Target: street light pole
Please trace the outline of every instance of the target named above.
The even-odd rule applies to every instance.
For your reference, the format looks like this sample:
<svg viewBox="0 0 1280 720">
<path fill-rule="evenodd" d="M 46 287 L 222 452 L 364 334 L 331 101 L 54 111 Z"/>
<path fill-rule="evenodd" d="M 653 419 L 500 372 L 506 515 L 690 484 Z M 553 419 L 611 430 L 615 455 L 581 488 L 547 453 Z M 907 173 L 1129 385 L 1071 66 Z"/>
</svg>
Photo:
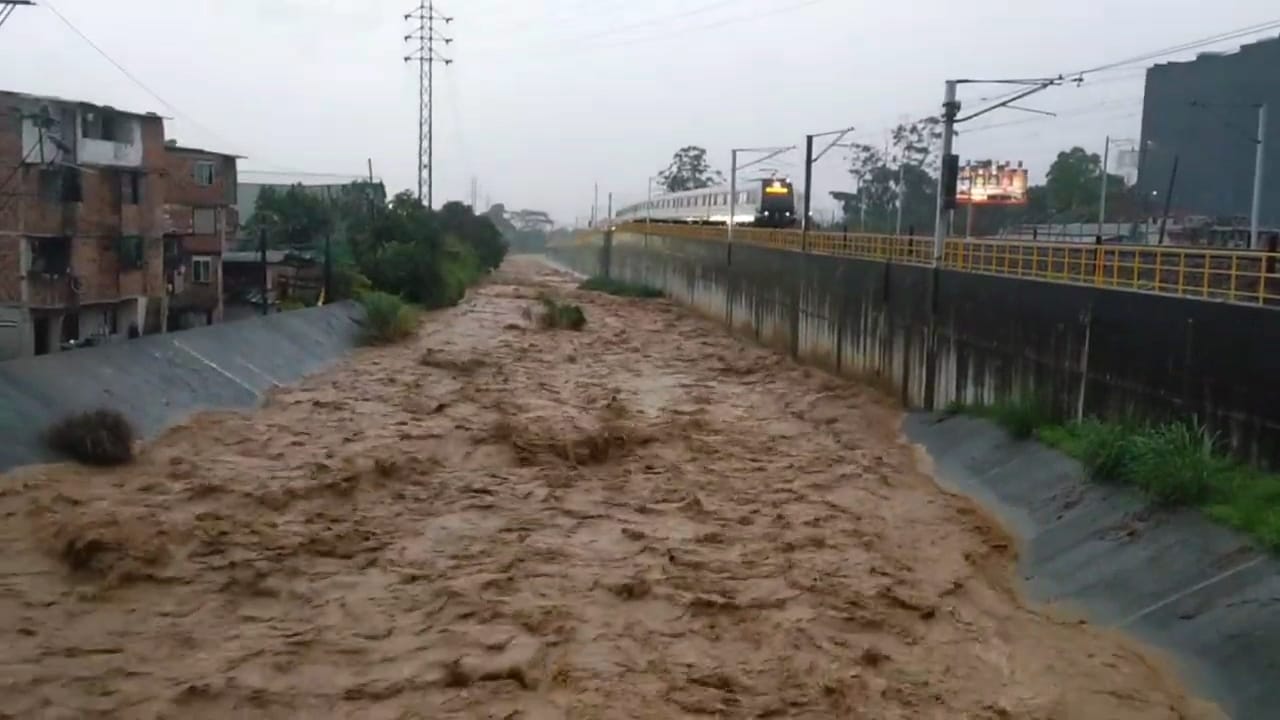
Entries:
<svg viewBox="0 0 1280 720">
<path fill-rule="evenodd" d="M 902 223 L 904 199 L 905 195 L 904 188 L 904 170 L 905 164 L 901 156 L 899 159 L 899 172 L 897 194 L 897 201 L 895 231 L 895 237 L 900 236 Z"/>
<path fill-rule="evenodd" d="M 1265 148 L 1267 117 L 1267 104 L 1263 103 L 1258 106 L 1258 129 L 1256 141 L 1256 152 L 1251 214 L 1251 226 L 1250 247 L 1254 250 L 1262 250 L 1259 231 L 1261 202 L 1264 173 Z"/>
</svg>

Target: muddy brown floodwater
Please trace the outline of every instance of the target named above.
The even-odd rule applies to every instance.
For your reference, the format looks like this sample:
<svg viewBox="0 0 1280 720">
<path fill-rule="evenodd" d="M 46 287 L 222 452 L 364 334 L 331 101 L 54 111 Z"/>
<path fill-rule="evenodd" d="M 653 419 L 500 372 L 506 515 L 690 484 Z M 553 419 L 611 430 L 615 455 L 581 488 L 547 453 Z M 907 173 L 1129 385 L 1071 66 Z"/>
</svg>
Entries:
<svg viewBox="0 0 1280 720">
<path fill-rule="evenodd" d="M 969 501 L 942 492 L 920 469 L 898 431 L 900 412 L 873 391 L 832 378 L 740 341 L 663 301 L 625 300 L 572 290 L 570 279 L 519 257 L 459 307 L 426 318 L 419 338 L 400 346 L 359 351 L 341 367 L 274 394 L 259 411 L 200 415 L 148 445 L 134 465 L 107 472 L 64 465 L 28 468 L 0 478 L 0 628 L 4 643 L 0 717 L 326 718 L 1026 718 L 1099 720 L 1210 717 L 1161 667 L 1128 641 L 1024 605 L 1010 587 L 1011 540 Z M 582 303 L 589 324 L 584 332 L 538 330 L 526 311 L 542 287 Z"/>
</svg>

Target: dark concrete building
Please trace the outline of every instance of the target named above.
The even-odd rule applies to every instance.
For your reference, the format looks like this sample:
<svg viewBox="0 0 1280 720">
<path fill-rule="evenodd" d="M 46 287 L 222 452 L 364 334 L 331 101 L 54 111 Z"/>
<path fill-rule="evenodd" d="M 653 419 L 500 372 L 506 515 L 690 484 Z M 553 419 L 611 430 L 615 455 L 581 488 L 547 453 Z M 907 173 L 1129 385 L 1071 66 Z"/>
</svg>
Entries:
<svg viewBox="0 0 1280 720">
<path fill-rule="evenodd" d="M 1259 103 L 1267 103 L 1269 114 L 1261 219 L 1262 227 L 1280 227 L 1280 37 L 1245 45 L 1233 53 L 1202 53 L 1194 61 L 1159 64 L 1147 70 L 1142 127 L 1142 146 L 1138 185 L 1149 214 L 1158 216 L 1163 207 L 1176 157 L 1177 169 L 1170 214 L 1179 219 L 1201 216 L 1226 224 L 1248 225 L 1252 202 Z"/>
</svg>

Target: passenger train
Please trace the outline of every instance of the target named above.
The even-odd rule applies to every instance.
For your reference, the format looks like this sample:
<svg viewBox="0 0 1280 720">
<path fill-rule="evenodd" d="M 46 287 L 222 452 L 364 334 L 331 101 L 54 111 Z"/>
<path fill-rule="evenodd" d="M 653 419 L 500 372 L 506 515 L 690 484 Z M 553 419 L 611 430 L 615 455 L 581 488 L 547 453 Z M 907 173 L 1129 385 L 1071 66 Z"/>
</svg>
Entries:
<svg viewBox="0 0 1280 720">
<path fill-rule="evenodd" d="M 728 224 L 730 213 L 730 188 L 727 184 L 694 190 L 656 195 L 649 200 L 620 208 L 612 222 L 643 221 L 673 222 L 696 224 Z M 751 225 L 763 227 L 787 228 L 797 226 L 799 219 L 797 205 L 802 207 L 803 195 L 797 196 L 791 182 L 785 179 L 770 178 L 737 190 L 738 197 L 733 212 L 735 225 Z"/>
</svg>

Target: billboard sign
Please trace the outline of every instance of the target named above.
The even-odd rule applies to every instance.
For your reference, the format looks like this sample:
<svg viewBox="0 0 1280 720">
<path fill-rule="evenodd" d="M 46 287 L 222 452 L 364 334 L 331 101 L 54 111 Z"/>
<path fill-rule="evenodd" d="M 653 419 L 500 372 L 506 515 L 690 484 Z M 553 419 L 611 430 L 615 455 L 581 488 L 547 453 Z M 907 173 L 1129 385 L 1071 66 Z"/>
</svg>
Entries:
<svg viewBox="0 0 1280 720">
<path fill-rule="evenodd" d="M 1009 163 L 998 163 L 993 160 L 974 163 L 970 163 L 960 168 L 957 186 L 956 202 L 960 205 L 1024 205 L 1027 201 L 1028 173 L 1020 161 L 1016 165 Z"/>
</svg>

